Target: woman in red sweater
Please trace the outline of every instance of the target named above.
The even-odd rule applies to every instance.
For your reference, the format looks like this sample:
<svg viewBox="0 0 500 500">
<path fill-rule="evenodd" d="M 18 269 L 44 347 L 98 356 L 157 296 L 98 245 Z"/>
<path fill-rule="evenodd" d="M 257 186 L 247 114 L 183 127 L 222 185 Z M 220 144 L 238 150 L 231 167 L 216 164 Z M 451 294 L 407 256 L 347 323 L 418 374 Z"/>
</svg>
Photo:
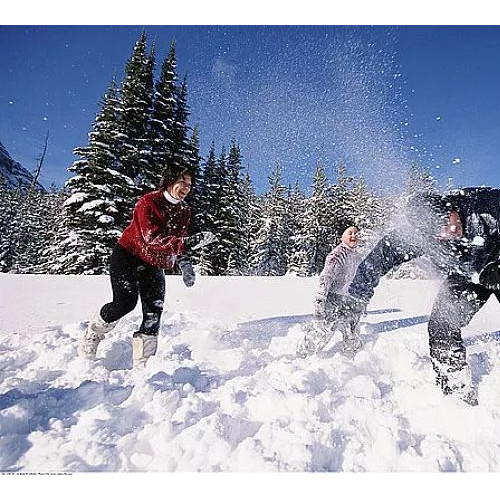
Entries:
<svg viewBox="0 0 500 500">
<path fill-rule="evenodd" d="M 113 329 L 121 318 L 134 309 L 140 295 L 142 307 L 143 318 L 140 328 L 133 336 L 133 361 L 134 367 L 145 365 L 147 359 L 156 353 L 158 334 L 165 295 L 165 283 L 164 270 L 173 268 L 176 264 L 180 267 L 186 286 L 193 286 L 195 278 L 194 270 L 185 252 L 211 243 L 216 239 L 211 232 L 200 232 L 188 237 L 188 230 L 191 219 L 191 210 L 184 200 L 191 190 L 192 176 L 188 169 L 177 167 L 169 167 L 164 171 L 159 189 L 142 196 L 135 206 L 132 220 L 119 239 L 112 253 L 110 264 L 110 277 L 113 294 L 113 300 L 102 307 L 90 322 L 79 347 L 79 354 L 88 359 L 95 359 L 98 346 L 105 335 Z"/>
</svg>

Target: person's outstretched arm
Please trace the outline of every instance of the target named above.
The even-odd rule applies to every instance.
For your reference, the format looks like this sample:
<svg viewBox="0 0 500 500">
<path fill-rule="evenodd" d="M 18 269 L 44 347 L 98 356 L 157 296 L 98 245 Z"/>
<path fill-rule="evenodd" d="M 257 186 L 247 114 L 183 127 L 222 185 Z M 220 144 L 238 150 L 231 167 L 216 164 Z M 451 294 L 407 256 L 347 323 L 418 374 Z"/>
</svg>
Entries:
<svg viewBox="0 0 500 500">
<path fill-rule="evenodd" d="M 349 295 L 362 303 L 367 304 L 372 297 L 381 277 L 402 263 L 423 255 L 422 249 L 405 241 L 394 231 L 383 237 L 359 265 L 348 290 Z"/>
</svg>

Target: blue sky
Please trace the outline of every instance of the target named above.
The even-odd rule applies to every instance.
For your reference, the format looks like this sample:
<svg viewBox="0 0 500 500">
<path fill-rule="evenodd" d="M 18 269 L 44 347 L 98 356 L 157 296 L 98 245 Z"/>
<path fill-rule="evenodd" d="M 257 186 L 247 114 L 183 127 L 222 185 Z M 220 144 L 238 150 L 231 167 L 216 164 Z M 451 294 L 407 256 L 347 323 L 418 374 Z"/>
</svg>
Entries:
<svg viewBox="0 0 500 500">
<path fill-rule="evenodd" d="M 364 175 L 371 186 L 391 191 L 400 189 L 406 167 L 413 161 L 429 168 L 442 186 L 450 176 L 456 185 L 500 185 L 499 161 L 500 153 L 500 27 L 494 26 L 47 26 L 1 26 L 0 31 L 2 77 L 0 81 L 0 139 L 15 160 L 32 170 L 40 153 L 46 131 L 50 129 L 50 144 L 41 182 L 62 184 L 69 175 L 66 169 L 74 159 L 72 149 L 85 143 L 101 98 L 115 70 L 119 76 L 143 27 L 150 41 L 156 39 L 158 68 L 167 54 L 171 39 L 176 38 L 179 74 L 188 74 L 191 123 L 199 123 L 202 155 L 206 155 L 213 140 L 218 151 L 234 137 L 240 142 L 244 160 L 259 191 L 266 189 L 268 172 L 280 161 L 286 182 L 300 181 L 303 186 L 309 185 L 318 160 L 327 166 L 330 177 L 337 162 L 344 159 L 350 172 Z"/>
</svg>

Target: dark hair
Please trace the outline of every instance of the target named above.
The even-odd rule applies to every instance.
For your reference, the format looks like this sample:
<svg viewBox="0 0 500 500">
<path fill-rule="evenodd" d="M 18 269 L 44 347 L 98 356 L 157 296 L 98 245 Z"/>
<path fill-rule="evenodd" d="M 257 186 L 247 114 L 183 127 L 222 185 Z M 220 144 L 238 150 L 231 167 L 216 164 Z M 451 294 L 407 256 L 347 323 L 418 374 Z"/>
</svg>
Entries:
<svg viewBox="0 0 500 500">
<path fill-rule="evenodd" d="M 164 190 L 178 181 L 181 180 L 184 175 L 187 174 L 194 178 L 193 174 L 192 169 L 184 166 L 178 165 L 167 165 L 163 170 L 161 179 L 157 189 Z"/>
</svg>

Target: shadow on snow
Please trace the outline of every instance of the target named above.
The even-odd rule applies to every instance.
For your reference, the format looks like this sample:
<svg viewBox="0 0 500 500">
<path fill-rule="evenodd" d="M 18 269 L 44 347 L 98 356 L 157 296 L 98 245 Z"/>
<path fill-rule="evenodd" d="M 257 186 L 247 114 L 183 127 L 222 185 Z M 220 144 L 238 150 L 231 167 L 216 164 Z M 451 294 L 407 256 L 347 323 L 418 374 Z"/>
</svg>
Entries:
<svg viewBox="0 0 500 500">
<path fill-rule="evenodd" d="M 83 382 L 76 388 L 47 388 L 31 393 L 25 393 L 18 389 L 10 390 L 0 396 L 0 410 L 4 410 L 19 404 L 21 408 L 21 419 L 15 413 L 2 415 L 2 426 L 1 424 L 2 452 L 0 456 L 0 471 L 15 471 L 20 469 L 14 465 L 31 446 L 27 436 L 34 431 L 49 431 L 51 419 L 65 420 L 65 426 L 70 426 L 76 424 L 77 420 L 75 413 L 92 408 L 105 401 L 118 405 L 127 399 L 132 391 L 132 387 L 108 386 L 87 380 Z"/>
</svg>

